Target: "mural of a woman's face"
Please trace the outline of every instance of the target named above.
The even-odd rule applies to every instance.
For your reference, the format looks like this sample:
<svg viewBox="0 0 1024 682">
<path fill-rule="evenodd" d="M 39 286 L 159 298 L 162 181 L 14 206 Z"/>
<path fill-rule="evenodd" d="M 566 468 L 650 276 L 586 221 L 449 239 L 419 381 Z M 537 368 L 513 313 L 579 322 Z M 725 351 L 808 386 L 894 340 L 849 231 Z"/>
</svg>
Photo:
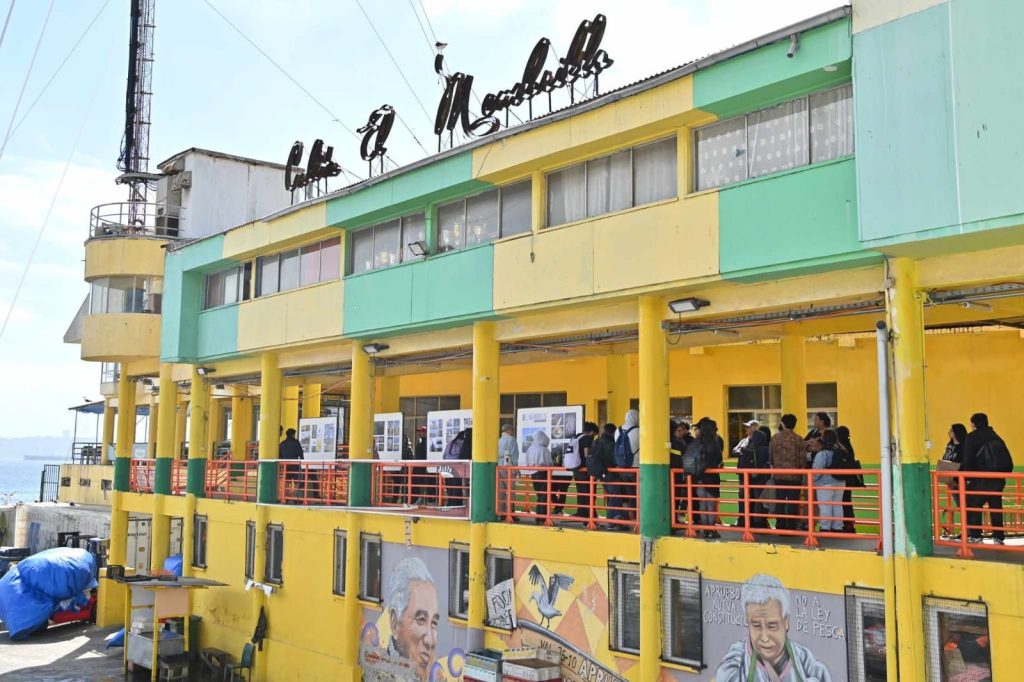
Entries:
<svg viewBox="0 0 1024 682">
<path fill-rule="evenodd" d="M 390 615 L 391 627 L 396 647 L 401 654 L 411 661 L 417 672 L 420 680 L 428 680 L 431 666 L 434 662 L 438 636 L 439 612 L 437 590 L 433 584 L 425 581 L 414 580 L 409 583 L 409 601 L 403 613 L 399 615 L 391 610 Z"/>
<path fill-rule="evenodd" d="M 748 604 L 746 608 L 746 614 L 751 645 L 758 655 L 773 663 L 779 659 L 785 651 L 785 644 L 789 627 L 789 616 L 783 616 L 782 607 L 779 601 L 772 599 L 764 604 Z"/>
</svg>

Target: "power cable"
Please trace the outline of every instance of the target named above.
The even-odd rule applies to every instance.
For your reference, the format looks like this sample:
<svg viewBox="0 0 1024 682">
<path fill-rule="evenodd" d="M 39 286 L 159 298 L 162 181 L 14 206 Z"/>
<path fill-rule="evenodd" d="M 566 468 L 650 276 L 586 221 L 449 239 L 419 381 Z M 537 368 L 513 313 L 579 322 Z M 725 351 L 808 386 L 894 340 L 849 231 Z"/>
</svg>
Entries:
<svg viewBox="0 0 1024 682">
<path fill-rule="evenodd" d="M 287 71 L 265 51 L 251 39 L 209 0 L 202 1 L 258 52 L 330 117 L 331 121 L 337 123 L 351 135 L 357 139 L 362 139 L 354 131 L 342 122 L 340 118 L 329 109 L 295 78 Z M 362 177 L 338 165 L 344 173 L 361 181 Z"/>
<path fill-rule="evenodd" d="M 92 19 L 51 76 L 10 132 L 8 136 L 8 139 L 14 135 L 43 96 L 49 87 L 75 52 L 101 15 L 109 4 L 110 0 L 105 0 L 103 5 Z M 0 36 L 0 42 L 2 42 L 2 36 Z"/>
<path fill-rule="evenodd" d="M 2 159 L 5 150 L 26 88 L 33 69 L 36 58 L 47 28 L 54 4 L 55 0 L 50 0 L 49 6 L 27 70 L 6 132 L 3 144 L 0 147 L 0 159 Z"/>
<path fill-rule="evenodd" d="M 417 23 L 426 42 L 430 53 L 433 58 L 436 52 L 436 36 L 433 44 L 427 34 L 424 24 L 420 17 L 413 0 L 408 0 L 410 6 L 417 21 Z"/>
<path fill-rule="evenodd" d="M 2 31 L 0 31 L 0 47 L 2 47 L 3 41 L 6 34 L 9 23 L 12 15 L 16 0 L 11 0 L 11 1 L 4 23 Z"/>
<path fill-rule="evenodd" d="M 421 0 L 417 0 L 418 3 L 422 11 L 423 15 L 432 37 L 433 37 L 435 44 L 439 42 L 436 34 L 430 21 L 429 15 L 426 10 Z"/>
</svg>

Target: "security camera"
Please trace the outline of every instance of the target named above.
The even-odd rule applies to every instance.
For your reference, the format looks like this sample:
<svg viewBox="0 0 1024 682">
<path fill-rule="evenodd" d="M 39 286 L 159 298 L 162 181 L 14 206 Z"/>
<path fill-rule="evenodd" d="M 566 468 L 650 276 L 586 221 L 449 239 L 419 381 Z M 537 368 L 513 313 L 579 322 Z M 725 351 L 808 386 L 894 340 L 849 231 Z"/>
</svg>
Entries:
<svg viewBox="0 0 1024 682">
<path fill-rule="evenodd" d="M 799 48 L 799 39 L 798 34 L 792 34 L 790 37 L 790 44 L 786 54 L 787 58 L 793 58 L 798 50 Z"/>
</svg>

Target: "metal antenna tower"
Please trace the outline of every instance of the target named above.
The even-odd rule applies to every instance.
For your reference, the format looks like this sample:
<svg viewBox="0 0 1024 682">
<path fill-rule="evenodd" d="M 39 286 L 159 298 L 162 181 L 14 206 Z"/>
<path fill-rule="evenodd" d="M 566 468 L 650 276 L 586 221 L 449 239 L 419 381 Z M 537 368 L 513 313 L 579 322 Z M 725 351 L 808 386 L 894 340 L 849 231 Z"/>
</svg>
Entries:
<svg viewBox="0 0 1024 682">
<path fill-rule="evenodd" d="M 151 90 L 152 77 L 155 0 L 131 0 L 131 23 L 124 131 L 117 167 L 122 173 L 117 179 L 117 183 L 129 185 L 128 227 L 144 225 L 146 212 L 147 191 L 159 175 L 149 173 L 149 153 Z"/>
</svg>

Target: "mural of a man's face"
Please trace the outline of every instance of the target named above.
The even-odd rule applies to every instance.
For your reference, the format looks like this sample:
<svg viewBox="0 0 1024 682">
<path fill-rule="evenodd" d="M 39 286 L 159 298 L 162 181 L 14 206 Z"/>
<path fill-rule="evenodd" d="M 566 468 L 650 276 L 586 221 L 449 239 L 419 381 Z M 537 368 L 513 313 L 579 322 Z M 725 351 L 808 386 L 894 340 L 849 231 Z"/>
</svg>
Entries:
<svg viewBox="0 0 1024 682">
<path fill-rule="evenodd" d="M 394 641 L 399 652 L 411 661 L 421 680 L 428 680 L 431 665 L 434 661 L 437 642 L 437 632 L 440 615 L 436 588 L 432 583 L 413 579 L 409 584 L 409 601 L 403 613 L 397 615 L 393 609 L 390 613 L 390 622 Z"/>
<path fill-rule="evenodd" d="M 746 608 L 746 614 L 751 645 L 758 655 L 767 660 L 774 663 L 785 651 L 785 644 L 789 627 L 789 616 L 783 616 L 782 607 L 779 601 L 771 599 L 764 604 L 748 604 Z"/>
</svg>

